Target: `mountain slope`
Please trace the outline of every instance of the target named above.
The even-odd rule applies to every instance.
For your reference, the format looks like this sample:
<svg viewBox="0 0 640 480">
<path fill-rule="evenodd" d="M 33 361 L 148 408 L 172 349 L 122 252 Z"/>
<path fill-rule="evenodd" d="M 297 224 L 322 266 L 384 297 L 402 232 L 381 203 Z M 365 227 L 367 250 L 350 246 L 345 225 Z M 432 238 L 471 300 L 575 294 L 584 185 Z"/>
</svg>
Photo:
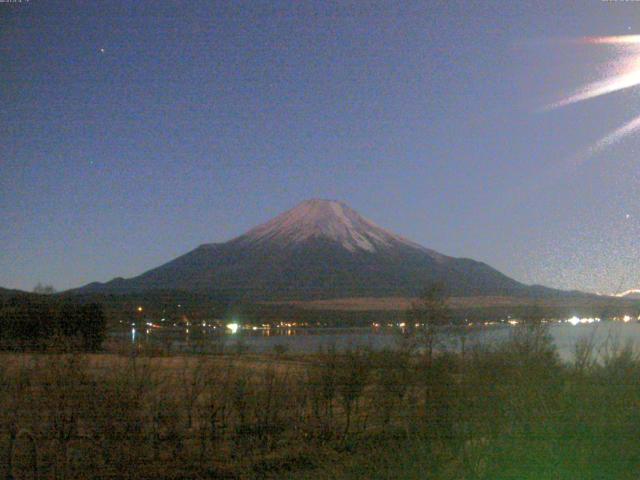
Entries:
<svg viewBox="0 0 640 480">
<path fill-rule="evenodd" d="M 183 290 L 215 293 L 233 298 L 270 299 L 306 299 L 369 296 L 415 295 L 428 283 L 435 280 L 444 282 L 452 295 L 463 296 L 501 295 L 518 296 L 544 296 L 561 294 L 555 290 L 521 284 L 483 263 L 469 259 L 449 257 L 428 249 L 379 227 L 342 203 L 328 200 L 309 200 L 240 236 L 226 243 L 203 245 L 176 259 L 131 279 L 115 279 L 104 284 L 94 283 L 82 288 L 81 292 L 107 292 L 122 293 L 149 290 Z"/>
<path fill-rule="evenodd" d="M 8 298 L 17 296 L 28 295 L 34 295 L 33 293 L 20 290 L 3 288 L 4 287 L 0 287 L 0 298 Z"/>
</svg>

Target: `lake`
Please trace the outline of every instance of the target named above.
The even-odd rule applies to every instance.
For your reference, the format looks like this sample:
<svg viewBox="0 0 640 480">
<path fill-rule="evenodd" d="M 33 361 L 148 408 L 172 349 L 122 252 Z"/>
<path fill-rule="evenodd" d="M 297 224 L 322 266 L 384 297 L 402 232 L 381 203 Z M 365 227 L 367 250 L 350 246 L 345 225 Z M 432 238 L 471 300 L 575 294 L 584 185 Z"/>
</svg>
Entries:
<svg viewBox="0 0 640 480">
<path fill-rule="evenodd" d="M 183 332 L 152 332 L 148 334 L 137 334 L 134 342 L 146 342 L 159 345 L 163 344 L 175 352 L 214 351 L 235 351 L 240 350 L 255 353 L 271 353 L 277 350 L 293 353 L 311 353 L 332 348 L 341 351 L 362 347 L 376 350 L 397 348 L 401 338 L 397 329 L 377 329 L 365 327 L 363 328 L 301 328 L 261 330 L 256 331 L 240 330 L 236 334 L 216 335 L 188 335 Z M 554 323 L 550 325 L 549 331 L 562 359 L 568 361 L 572 360 L 576 342 L 580 339 L 591 339 L 596 349 L 601 354 L 612 348 L 631 342 L 635 345 L 640 345 L 640 322 L 601 322 L 597 323 L 572 325 L 568 323 Z M 485 326 L 469 327 L 466 331 L 466 348 L 484 344 L 489 345 L 506 340 L 514 327 L 502 324 Z M 459 335 L 448 333 L 441 336 L 448 349 L 460 349 Z M 126 335 L 121 333 L 112 336 L 122 337 Z"/>
</svg>

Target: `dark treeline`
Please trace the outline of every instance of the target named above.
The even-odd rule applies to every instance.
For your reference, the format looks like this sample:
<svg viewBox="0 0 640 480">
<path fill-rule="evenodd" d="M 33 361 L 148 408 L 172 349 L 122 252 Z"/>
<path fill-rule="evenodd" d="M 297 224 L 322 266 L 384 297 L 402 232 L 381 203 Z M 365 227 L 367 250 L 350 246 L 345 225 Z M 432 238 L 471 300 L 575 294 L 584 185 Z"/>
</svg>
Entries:
<svg viewBox="0 0 640 480">
<path fill-rule="evenodd" d="M 153 319 L 166 318 L 171 321 L 180 321 L 187 319 L 193 321 L 217 319 L 224 321 L 237 321 L 244 324 L 291 322 L 337 327 L 360 327 L 369 326 L 373 323 L 388 324 L 396 324 L 406 320 L 405 311 L 351 311 L 308 309 L 293 305 L 256 303 L 249 301 L 232 300 L 220 296 L 176 291 L 149 291 L 149 292 L 130 294 L 92 294 L 61 296 L 72 301 L 101 304 L 109 321 L 116 325 L 121 321 L 125 323 L 137 320 L 144 317 Z M 638 316 L 640 312 L 640 304 L 636 301 L 616 299 L 599 299 L 592 302 L 576 301 L 576 305 L 556 306 L 539 302 L 538 307 L 545 318 L 556 319 L 565 319 L 574 316 L 598 317 L 604 320 L 625 315 Z M 458 323 L 465 321 L 478 322 L 506 320 L 510 317 L 517 318 L 528 315 L 532 307 L 526 304 L 510 306 L 489 306 L 451 309 L 451 322 Z M 139 305 L 143 307 L 144 314 L 136 312 Z"/>
<path fill-rule="evenodd" d="M 93 351 L 99 349 L 106 335 L 106 319 L 101 306 L 96 303 L 83 304 L 70 300 L 47 295 L 22 295 L 6 298 L 0 298 L 0 349 L 9 350 L 21 350 L 61 348 L 76 348 Z"/>
<path fill-rule="evenodd" d="M 362 311 L 307 309 L 293 305 L 275 304 L 237 303 L 221 308 L 224 318 L 234 317 L 248 323 L 276 323 L 282 321 L 324 325 L 334 327 L 357 326 L 369 326 L 373 323 L 386 324 L 394 324 L 405 321 L 407 312 L 403 310 L 366 310 Z M 533 308 L 542 318 L 553 319 L 566 319 L 576 315 L 582 317 L 598 317 L 605 321 L 626 315 L 637 317 L 640 313 L 640 304 L 636 301 L 605 300 L 597 302 L 563 306 L 547 305 L 542 301 L 529 304 L 506 306 L 489 306 L 449 308 L 448 317 L 449 321 L 454 324 L 469 322 L 506 321 L 510 318 L 523 318 L 531 315 Z"/>
</svg>

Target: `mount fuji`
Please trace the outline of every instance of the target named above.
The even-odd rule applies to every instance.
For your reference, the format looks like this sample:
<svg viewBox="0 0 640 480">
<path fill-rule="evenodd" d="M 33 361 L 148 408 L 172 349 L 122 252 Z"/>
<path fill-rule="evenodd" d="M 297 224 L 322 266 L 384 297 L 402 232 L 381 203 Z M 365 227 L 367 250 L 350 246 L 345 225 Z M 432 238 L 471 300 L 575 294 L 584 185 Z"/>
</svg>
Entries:
<svg viewBox="0 0 640 480">
<path fill-rule="evenodd" d="M 512 279 L 483 263 L 469 259 L 450 257 L 424 247 L 378 226 L 341 202 L 328 200 L 308 200 L 238 237 L 224 243 L 205 244 L 163 265 L 129 279 L 118 278 L 105 283 L 93 283 L 74 291 L 80 293 L 131 293 L 155 290 L 176 290 L 216 294 L 230 298 L 262 300 L 311 299 L 358 297 L 413 296 L 433 281 L 443 282 L 452 296 L 514 296 L 543 297 L 565 295 L 569 293 L 538 286 L 529 286 Z"/>
</svg>

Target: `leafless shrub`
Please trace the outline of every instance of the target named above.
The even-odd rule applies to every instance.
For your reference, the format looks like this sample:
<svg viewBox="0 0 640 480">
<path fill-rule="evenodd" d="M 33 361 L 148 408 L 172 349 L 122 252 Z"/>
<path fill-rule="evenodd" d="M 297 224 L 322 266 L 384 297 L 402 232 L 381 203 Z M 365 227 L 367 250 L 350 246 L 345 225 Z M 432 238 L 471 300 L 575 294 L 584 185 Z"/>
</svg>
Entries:
<svg viewBox="0 0 640 480">
<path fill-rule="evenodd" d="M 593 370 L 598 361 L 595 341 L 596 330 L 594 329 L 588 336 L 582 337 L 577 340 L 574 347 L 574 359 L 573 366 L 576 373 L 581 375 Z"/>
<path fill-rule="evenodd" d="M 335 433 L 334 416 L 334 404 L 337 392 L 337 372 L 339 367 L 338 356 L 335 349 L 331 349 L 319 356 L 319 360 L 317 364 L 310 365 L 307 369 L 306 374 L 306 387 L 309 392 L 309 398 L 311 413 L 309 420 L 309 435 L 320 441 L 326 441 L 332 438 Z"/>
<path fill-rule="evenodd" d="M 179 379 L 180 389 L 182 396 L 182 402 L 186 411 L 186 428 L 191 429 L 193 425 L 193 414 L 194 408 L 198 399 L 206 388 L 207 371 L 212 368 L 208 357 L 204 356 L 196 356 L 192 358 L 185 359 L 182 363 L 179 373 Z"/>
<path fill-rule="evenodd" d="M 27 479 L 38 480 L 38 449 L 37 440 L 34 434 L 29 429 L 21 429 L 17 436 L 14 455 L 13 470 L 14 477 L 19 480 Z"/>
<path fill-rule="evenodd" d="M 13 471 L 13 457 L 21 423 L 25 423 L 31 409 L 29 398 L 29 393 L 33 380 L 33 366 L 27 357 L 23 357 L 17 365 L 9 366 L 4 364 L 0 364 L 0 409 L 0 434 L 6 439 L 0 466 L 5 472 L 6 478 L 10 478 Z"/>
<path fill-rule="evenodd" d="M 407 352 L 385 350 L 372 355 L 373 365 L 375 372 L 373 387 L 371 410 L 378 414 L 383 428 L 387 428 L 392 421 L 395 413 L 402 409 L 403 403 L 410 387 L 414 381 L 414 373 L 410 363 L 411 357 Z"/>
<path fill-rule="evenodd" d="M 345 415 L 344 429 L 342 434 L 345 439 L 350 431 L 353 416 L 358 413 L 361 398 L 369 379 L 371 368 L 367 353 L 359 350 L 349 351 L 341 358 L 341 362 L 337 370 L 337 393 L 344 411 Z"/>
<path fill-rule="evenodd" d="M 197 405 L 196 411 L 198 435 L 200 443 L 199 461 L 203 462 L 206 456 L 220 454 L 224 440 L 230 429 L 230 399 L 233 370 L 231 362 L 222 366 L 218 365 L 212 365 L 205 371 L 204 386 L 201 400 Z"/>
</svg>

